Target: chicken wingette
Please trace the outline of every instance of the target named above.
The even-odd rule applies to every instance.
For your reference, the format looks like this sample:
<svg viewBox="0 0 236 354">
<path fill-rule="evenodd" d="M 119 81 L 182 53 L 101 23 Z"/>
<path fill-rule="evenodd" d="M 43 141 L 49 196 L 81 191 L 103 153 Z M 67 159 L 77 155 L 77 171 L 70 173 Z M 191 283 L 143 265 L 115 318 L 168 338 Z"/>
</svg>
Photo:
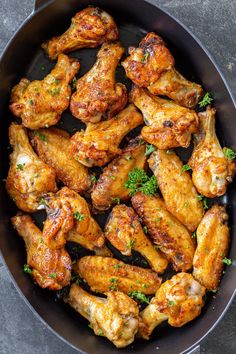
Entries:
<svg viewBox="0 0 236 354">
<path fill-rule="evenodd" d="M 148 161 L 150 169 L 152 170 L 157 179 L 160 190 L 164 199 L 167 210 L 171 213 L 192 232 L 197 228 L 204 214 L 202 203 L 198 198 L 198 194 L 193 184 L 191 177 L 188 172 L 184 170 L 183 164 L 179 157 L 173 151 L 159 150 L 153 152 Z"/>
<path fill-rule="evenodd" d="M 24 78 L 12 89 L 10 109 L 14 115 L 21 118 L 24 126 L 31 129 L 39 129 L 57 124 L 64 110 L 66 110 L 69 105 L 71 93 L 71 88 L 70 83 L 79 69 L 80 65 L 77 59 L 72 59 L 62 53 L 58 58 L 57 64 L 47 76 L 42 81 L 36 80 L 30 82 L 28 79 Z"/>
<path fill-rule="evenodd" d="M 146 226 L 149 234 L 152 240 L 164 254 L 171 263 L 175 271 L 186 271 L 192 268 L 194 252 L 195 252 L 195 246 L 190 233 L 185 226 L 168 211 L 164 202 L 159 196 L 148 196 L 143 193 L 139 192 L 132 197 L 132 203 L 135 210 L 142 219 L 143 222 Z"/>
<path fill-rule="evenodd" d="M 116 205 L 112 210 L 107 223 L 105 227 L 105 236 L 113 246 L 119 250 L 123 255 L 129 256 L 132 254 L 132 250 L 139 252 L 147 261 L 152 269 L 158 273 L 162 273 L 167 268 L 168 262 L 164 255 L 160 251 L 155 249 L 153 244 L 145 234 L 140 223 L 137 215 L 132 208 L 125 205 Z"/>
<path fill-rule="evenodd" d="M 43 288 L 47 288 L 51 290 L 59 290 L 68 285 L 69 285 L 71 277 L 71 260 L 68 254 L 64 248 L 54 250 L 48 247 L 44 241 L 43 235 L 41 231 L 34 223 L 32 219 L 29 215 L 19 213 L 14 217 L 11 218 L 12 225 L 24 240 L 27 253 L 27 265 L 32 268 L 31 273 L 32 276 L 39 286 Z"/>
<path fill-rule="evenodd" d="M 151 302 L 140 314 L 141 317 L 138 335 L 144 339 L 148 339 L 155 328 L 163 321 L 167 320 L 170 325 L 174 327 L 180 327 L 196 318 L 201 312 L 201 310 L 204 305 L 205 288 L 196 281 L 191 274 L 182 272 L 175 275 L 169 280 L 163 283 L 157 291 L 156 295 L 152 298 Z"/>
<path fill-rule="evenodd" d="M 224 261 L 228 251 L 230 239 L 229 238 L 228 216 L 224 206 L 215 205 L 207 211 L 198 227 L 196 232 L 197 242 L 197 247 L 193 261 L 193 277 L 210 291 L 212 290 L 216 290 L 219 284 L 224 264 Z"/>
<path fill-rule="evenodd" d="M 147 295 L 154 294 L 161 284 L 161 278 L 154 272 L 149 269 L 147 269 L 127 264 L 114 258 L 109 257 L 91 256 L 86 256 L 78 260 L 73 270 L 80 275 L 88 284 L 93 291 L 104 293 L 110 290 L 117 291 L 121 291 L 127 294 L 134 291 L 139 291 Z"/>
<path fill-rule="evenodd" d="M 56 175 L 54 169 L 47 165 L 41 160 L 39 158 L 33 150 L 29 142 L 26 128 L 19 124 L 11 123 L 9 130 L 9 135 L 10 143 L 13 149 L 13 151 L 10 156 L 10 167 L 6 181 L 6 188 L 10 196 L 14 201 L 19 209 L 28 212 L 33 212 L 37 210 L 42 195 L 47 192 L 54 192 L 57 190 L 56 179 Z"/>
<path fill-rule="evenodd" d="M 107 337 L 117 348 L 122 348 L 132 343 L 138 330 L 139 319 L 138 314 L 138 307 L 134 300 L 133 300 L 122 292 L 114 292 L 110 291 L 106 293 L 107 298 L 98 297 L 90 294 L 74 283 L 70 289 L 69 295 L 63 300 L 67 303 L 90 322 L 90 326 L 96 335 Z"/>
</svg>

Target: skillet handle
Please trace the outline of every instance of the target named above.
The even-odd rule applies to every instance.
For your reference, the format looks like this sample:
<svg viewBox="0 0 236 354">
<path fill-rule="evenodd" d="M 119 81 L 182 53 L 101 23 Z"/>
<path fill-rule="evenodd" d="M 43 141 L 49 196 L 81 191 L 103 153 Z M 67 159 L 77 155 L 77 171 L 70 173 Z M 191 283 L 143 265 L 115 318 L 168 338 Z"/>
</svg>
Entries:
<svg viewBox="0 0 236 354">
<path fill-rule="evenodd" d="M 49 0 L 35 0 L 34 5 L 34 11 L 39 10 L 37 9 L 41 8 L 49 2 Z"/>
</svg>

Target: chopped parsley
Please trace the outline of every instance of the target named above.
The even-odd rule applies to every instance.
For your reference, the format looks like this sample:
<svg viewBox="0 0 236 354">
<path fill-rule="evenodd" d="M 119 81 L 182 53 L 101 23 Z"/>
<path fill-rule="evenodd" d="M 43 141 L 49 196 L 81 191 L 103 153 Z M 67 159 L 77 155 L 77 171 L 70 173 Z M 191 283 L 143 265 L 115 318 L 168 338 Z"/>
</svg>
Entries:
<svg viewBox="0 0 236 354">
<path fill-rule="evenodd" d="M 74 77 L 71 83 L 71 86 L 72 90 L 75 90 L 76 86 L 76 77 Z"/>
<path fill-rule="evenodd" d="M 45 205 L 46 207 L 47 204 L 45 198 L 41 197 L 39 201 L 39 205 Z"/>
<path fill-rule="evenodd" d="M 55 79 L 55 83 L 57 86 L 60 82 L 60 79 L 55 78 L 57 79 Z"/>
<path fill-rule="evenodd" d="M 208 92 L 207 92 L 199 103 L 198 102 L 199 107 L 203 108 L 204 107 L 210 104 L 212 104 L 210 103 L 214 100 L 213 99 L 212 95 Z"/>
<path fill-rule="evenodd" d="M 223 152 L 225 156 L 225 157 L 231 160 L 235 159 L 236 157 L 236 152 L 231 149 L 232 148 L 225 147 L 223 148 Z"/>
<path fill-rule="evenodd" d="M 223 257 L 225 258 L 221 261 L 225 264 L 228 265 L 228 266 L 232 264 L 232 260 L 226 257 Z"/>
<path fill-rule="evenodd" d="M 24 273 L 28 274 L 32 274 L 32 270 L 29 266 L 28 264 L 24 264 L 23 269 Z"/>
<path fill-rule="evenodd" d="M 112 202 L 112 203 L 116 204 L 120 204 L 120 198 L 111 198 Z"/>
<path fill-rule="evenodd" d="M 133 159 L 131 155 L 127 155 L 126 157 L 125 155 L 125 159 L 128 161 L 132 160 Z"/>
<path fill-rule="evenodd" d="M 198 200 L 203 202 L 203 206 L 204 210 L 205 210 L 209 209 L 208 204 L 208 199 L 202 195 L 198 195 L 197 198 Z"/>
<path fill-rule="evenodd" d="M 128 248 L 131 249 L 132 249 L 132 248 L 134 244 L 134 240 L 130 240 L 128 244 L 127 245 Z"/>
<path fill-rule="evenodd" d="M 130 292 L 128 294 L 131 298 L 136 299 L 142 302 L 149 304 L 150 302 L 148 298 L 147 299 L 146 295 L 139 291 L 135 291 L 137 290 Z"/>
<path fill-rule="evenodd" d="M 144 54 L 142 59 L 141 60 L 142 63 L 146 62 L 150 55 L 150 52 L 148 51 L 147 50 Z"/>
<path fill-rule="evenodd" d="M 92 183 L 95 184 L 97 180 L 96 176 L 94 175 L 90 175 L 89 177 Z"/>
<path fill-rule="evenodd" d="M 111 284 L 112 285 L 108 288 L 113 291 L 117 291 L 118 289 L 118 279 L 116 278 L 111 278 L 110 280 Z"/>
<path fill-rule="evenodd" d="M 197 235 L 196 231 L 194 231 L 191 237 L 194 238 L 198 237 L 197 236 Z"/>
<path fill-rule="evenodd" d="M 58 87 L 52 90 L 50 90 L 51 95 L 54 95 L 52 96 L 59 94 L 60 92 L 60 88 Z"/>
<path fill-rule="evenodd" d="M 156 150 L 156 147 L 151 144 L 147 144 L 146 147 L 145 156 L 148 156 L 149 155 Z"/>
<path fill-rule="evenodd" d="M 33 100 L 31 98 L 29 101 L 30 106 L 31 105 L 33 105 Z"/>
<path fill-rule="evenodd" d="M 80 221 L 84 220 L 84 215 L 78 212 L 74 212 L 73 214 L 74 218 L 78 221 Z"/>
<path fill-rule="evenodd" d="M 116 269 L 118 269 L 122 267 L 122 265 L 120 264 L 115 264 L 114 267 Z"/>
<path fill-rule="evenodd" d="M 82 280 L 78 274 L 76 274 L 71 277 L 71 281 L 77 285 L 80 285 L 82 282 Z"/>
<path fill-rule="evenodd" d="M 191 170 L 191 167 L 187 164 L 183 165 L 183 167 L 181 169 L 181 173 L 185 172 L 186 171 Z"/>
<path fill-rule="evenodd" d="M 130 191 L 130 196 L 134 196 L 138 191 L 142 192 L 147 195 L 152 195 L 157 191 L 158 185 L 157 180 L 155 176 L 149 177 L 143 169 L 138 168 L 134 168 L 133 170 L 129 172 L 128 177 L 129 177 L 126 183 L 125 184 L 125 188 L 129 189 Z"/>
<path fill-rule="evenodd" d="M 147 226 L 143 226 L 143 230 L 146 235 L 148 233 L 148 229 Z"/>
<path fill-rule="evenodd" d="M 39 137 L 42 141 L 46 142 L 47 138 L 46 140 L 46 135 L 41 133 L 37 130 L 35 130 L 34 135 Z"/>
<path fill-rule="evenodd" d="M 49 277 L 53 279 L 54 279 L 58 276 L 57 275 L 56 273 L 53 273 L 49 274 Z"/>
<path fill-rule="evenodd" d="M 171 307 L 176 304 L 175 303 L 175 302 L 171 300 L 168 301 L 168 306 Z"/>
<path fill-rule="evenodd" d="M 21 164 L 17 164 L 16 167 L 17 169 L 22 170 L 23 170 L 23 169 L 25 165 L 25 163 Z"/>
</svg>

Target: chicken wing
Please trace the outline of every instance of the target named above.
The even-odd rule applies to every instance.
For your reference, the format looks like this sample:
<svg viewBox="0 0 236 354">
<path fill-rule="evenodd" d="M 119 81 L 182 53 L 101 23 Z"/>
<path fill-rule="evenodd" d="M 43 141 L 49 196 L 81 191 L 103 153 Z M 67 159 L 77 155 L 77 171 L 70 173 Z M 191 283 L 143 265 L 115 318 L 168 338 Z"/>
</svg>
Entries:
<svg viewBox="0 0 236 354">
<path fill-rule="evenodd" d="M 137 216 L 133 209 L 124 205 L 116 205 L 112 210 L 105 228 L 105 237 L 109 240 L 111 244 L 115 247 L 124 255 L 130 256 L 132 254 L 132 250 L 139 252 L 147 261 L 152 269 L 158 273 L 162 273 L 167 268 L 168 262 L 164 255 L 160 251 L 155 249 L 153 245 L 146 235 L 145 235 Z"/>
<path fill-rule="evenodd" d="M 161 284 L 161 280 L 156 273 L 150 270 L 135 266 L 123 263 L 123 262 L 111 257 L 85 256 L 78 261 L 74 268 L 75 271 L 86 281 L 93 291 L 104 293 L 110 290 L 116 291 L 120 291 L 127 293 L 134 291 L 140 291 L 145 294 L 154 294 Z"/>
<path fill-rule="evenodd" d="M 174 68 L 173 68 L 161 74 L 160 78 L 147 88 L 152 94 L 157 95 L 163 95 L 168 97 L 172 99 L 177 103 L 182 106 L 189 108 L 194 108 L 203 94 L 203 90 L 201 85 L 189 81 L 185 78 Z"/>
<path fill-rule="evenodd" d="M 57 179 L 64 183 L 63 184 L 79 193 L 88 190 L 91 186 L 92 182 L 89 176 L 88 169 L 77 161 L 71 157 L 69 152 L 70 142 L 70 137 L 68 133 L 64 130 L 53 127 L 46 129 L 41 129 L 31 134 L 31 142 L 36 151 L 39 156 L 43 161 L 54 169 L 56 173 Z"/>
<path fill-rule="evenodd" d="M 167 210 L 164 201 L 158 196 L 148 196 L 140 192 L 132 197 L 132 203 L 135 210 L 142 219 L 144 224 L 147 226 L 148 232 L 154 242 L 165 255 L 172 264 L 174 269 L 177 271 L 186 271 L 192 268 L 193 257 L 195 250 L 195 245 L 188 230 Z"/>
<path fill-rule="evenodd" d="M 123 84 L 115 82 L 115 76 L 116 68 L 121 57 L 124 52 L 124 49 L 118 41 L 113 43 L 103 44 L 103 45 L 97 55 L 97 60 L 92 68 L 82 77 L 77 80 L 76 85 L 76 89 L 71 98 L 70 108 L 73 116 L 80 119 L 85 123 L 91 122 L 94 123 L 99 122 L 103 116 L 110 118 L 124 108 L 128 100 L 126 88 Z"/>
<path fill-rule="evenodd" d="M 10 143 L 14 149 L 10 157 L 10 167 L 6 182 L 6 188 L 10 196 L 14 201 L 18 207 L 20 209 L 27 212 L 33 212 L 37 210 L 40 199 L 45 192 L 54 192 L 57 190 L 56 181 L 56 175 L 54 169 L 42 162 L 38 157 L 30 145 L 26 130 L 23 126 L 12 123 L 9 129 L 9 135 Z"/>
<path fill-rule="evenodd" d="M 116 116 L 109 120 L 93 124 L 89 123 L 85 131 L 78 132 L 72 136 L 70 149 L 72 156 L 86 166 L 90 167 L 95 166 L 102 166 L 107 163 L 115 156 L 122 153 L 122 149 L 119 149 L 119 145 L 125 135 L 129 133 L 133 129 L 143 123 L 143 117 L 133 105 L 130 105 L 122 111 Z"/>
<path fill-rule="evenodd" d="M 138 48 L 130 47 L 129 50 L 129 56 L 122 62 L 122 66 L 124 67 L 127 77 L 131 79 L 135 84 L 141 87 L 147 87 L 155 82 L 160 76 L 162 72 L 168 70 L 172 68 L 174 64 L 174 58 L 166 47 L 164 42 L 161 37 L 152 32 L 150 32 L 144 37 L 140 43 Z"/>
<path fill-rule="evenodd" d="M 97 182 L 93 189 L 91 196 L 93 202 L 93 206 L 98 210 L 104 211 L 108 209 L 117 201 L 125 201 L 130 198 L 128 189 L 124 187 L 126 180 L 127 182 L 129 172 L 135 168 L 139 168 L 141 169 L 145 168 L 146 164 L 147 157 L 145 155 L 145 144 L 141 144 L 143 143 L 139 136 L 130 141 L 129 145 L 122 151 L 121 155 L 117 157 L 104 169 Z"/>
<path fill-rule="evenodd" d="M 145 339 L 148 339 L 155 327 L 167 319 L 170 325 L 174 327 L 180 327 L 196 318 L 201 312 L 201 310 L 204 305 L 205 288 L 196 281 L 191 274 L 185 273 L 179 273 L 161 285 L 156 294 L 152 299 L 150 304 L 142 311 L 140 315 L 141 319 L 139 329 L 139 336 Z"/>
<path fill-rule="evenodd" d="M 24 240 L 26 246 L 27 256 L 27 262 L 28 266 L 32 267 L 32 276 L 41 288 L 48 288 L 51 290 L 59 290 L 68 285 L 69 285 L 71 277 L 71 260 L 68 253 L 62 248 L 57 250 L 53 250 L 46 245 L 41 231 L 34 223 L 29 215 L 19 213 L 11 219 L 13 226 Z"/>
<path fill-rule="evenodd" d="M 148 142 L 156 146 L 160 149 L 171 149 L 179 146 L 188 147 L 191 140 L 191 134 L 196 132 L 198 128 L 198 117 L 195 111 L 189 109 L 178 105 L 172 101 L 154 96 L 145 89 L 135 86 L 132 90 L 130 96 L 132 102 L 140 109 L 143 114 L 146 126 L 141 130 L 142 137 Z"/>
<path fill-rule="evenodd" d="M 103 298 L 91 295 L 75 284 L 72 284 L 68 297 L 64 299 L 65 301 L 90 322 L 90 326 L 96 335 L 107 337 L 117 348 L 122 348 L 132 343 L 138 330 L 139 319 L 138 314 L 138 307 L 134 300 L 131 299 L 126 295 L 121 292 L 107 292 L 107 298 Z"/>
<path fill-rule="evenodd" d="M 193 261 L 193 277 L 209 290 L 216 290 L 219 284 L 224 264 L 223 262 L 224 258 L 227 254 L 229 246 L 229 228 L 227 224 L 228 220 L 228 216 L 225 209 L 225 206 L 214 205 L 211 209 L 207 211 L 198 228 L 196 233 L 197 237 L 197 247 Z"/>
<path fill-rule="evenodd" d="M 196 229 L 202 218 L 204 213 L 202 202 L 197 199 L 198 195 L 192 181 L 191 177 L 187 171 L 183 171 L 183 164 L 179 157 L 172 151 L 158 150 L 153 153 L 148 161 L 150 169 L 152 170 L 158 180 L 158 184 L 164 199 L 167 210 L 171 213 L 192 232 Z"/>
<path fill-rule="evenodd" d="M 233 179 L 236 169 L 236 162 L 227 158 L 224 154 L 215 132 L 215 109 L 208 106 L 206 112 L 200 113 L 198 114 L 200 122 L 200 132 L 195 135 L 195 147 L 192 155 L 188 163 L 193 171 L 192 176 L 193 182 L 199 193 L 209 198 L 212 198 L 223 195 L 226 191 L 227 186 Z"/>
<path fill-rule="evenodd" d="M 53 38 L 47 41 L 42 44 L 42 48 L 44 49 L 51 59 L 56 59 L 60 53 L 65 53 L 77 50 L 83 48 L 92 48 L 96 47 L 105 42 L 112 41 L 118 39 L 118 30 L 116 25 L 113 19 L 109 14 L 102 10 L 96 7 L 88 7 L 75 14 L 71 21 L 71 25 L 68 30 L 61 35 Z"/>
<path fill-rule="evenodd" d="M 70 58 L 63 54 L 59 55 L 57 63 L 55 67 L 42 81 L 36 80 L 31 82 L 27 79 L 24 78 L 12 89 L 10 109 L 14 115 L 21 118 L 24 126 L 31 129 L 36 129 L 55 125 L 60 119 L 62 113 L 69 105 L 71 91 L 70 82 L 78 71 L 80 66 L 78 60 Z"/>
</svg>

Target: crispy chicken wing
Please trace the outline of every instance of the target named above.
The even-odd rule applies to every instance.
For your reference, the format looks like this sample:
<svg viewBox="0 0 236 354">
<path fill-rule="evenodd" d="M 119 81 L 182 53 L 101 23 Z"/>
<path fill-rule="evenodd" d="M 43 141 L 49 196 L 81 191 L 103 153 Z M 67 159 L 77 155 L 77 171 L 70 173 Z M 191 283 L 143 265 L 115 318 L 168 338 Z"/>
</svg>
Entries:
<svg viewBox="0 0 236 354">
<path fill-rule="evenodd" d="M 119 291 L 126 293 L 134 291 L 140 291 L 145 294 L 154 294 L 159 287 L 161 282 L 161 280 L 156 273 L 150 270 L 135 266 L 123 263 L 123 262 L 111 257 L 85 256 L 79 260 L 75 266 L 74 270 L 86 281 L 93 291 L 104 293 L 110 290 Z"/>
<path fill-rule="evenodd" d="M 145 168 L 147 158 L 145 155 L 145 144 L 141 144 L 143 143 L 139 136 L 130 141 L 128 146 L 122 151 L 121 155 L 117 157 L 104 169 L 97 182 L 93 189 L 91 196 L 93 202 L 93 206 L 98 210 L 104 211 L 108 209 L 117 201 L 125 201 L 130 198 L 128 189 L 124 187 L 126 180 L 127 182 L 129 172 L 135 168 L 139 168 L 141 169 Z"/>
<path fill-rule="evenodd" d="M 76 81 L 76 89 L 71 98 L 70 108 L 73 116 L 80 119 L 85 123 L 91 122 L 95 123 L 100 121 L 103 116 L 110 118 L 124 108 L 128 100 L 126 88 L 123 84 L 115 82 L 115 76 L 116 68 L 121 57 L 124 52 L 124 49 L 118 41 L 113 43 L 108 43 L 103 45 L 97 55 L 97 60 L 91 69 L 83 76 Z"/>
<path fill-rule="evenodd" d="M 22 124 L 26 127 L 32 129 L 36 129 L 55 125 L 59 120 L 64 110 L 68 107 L 70 99 L 71 91 L 70 82 L 78 71 L 80 66 L 78 60 L 70 58 L 62 53 L 58 58 L 58 61 L 55 67 L 42 81 L 36 80 L 31 82 L 27 79 L 23 78 L 12 90 L 11 97 L 11 103 L 9 107 L 13 114 L 22 119 Z"/>
<path fill-rule="evenodd" d="M 27 263 L 32 269 L 32 276 L 41 288 L 48 288 L 51 290 L 59 290 L 70 283 L 71 275 L 71 260 L 68 253 L 63 248 L 56 250 L 49 248 L 44 241 L 43 235 L 39 228 L 34 223 L 29 215 L 19 213 L 11 219 L 13 226 L 17 231 L 20 236 L 24 239 L 27 253 Z"/>
<path fill-rule="evenodd" d="M 228 218 L 225 208 L 225 206 L 214 205 L 211 209 L 207 211 L 199 226 L 196 233 L 197 235 L 197 247 L 193 261 L 193 277 L 209 290 L 216 290 L 219 284 L 223 268 L 223 258 L 227 255 L 229 244 L 229 228 L 227 224 Z"/>
<path fill-rule="evenodd" d="M 10 143 L 14 149 L 10 157 L 10 167 L 6 182 L 6 188 L 9 194 L 19 208 L 27 212 L 33 212 L 37 210 L 39 203 L 39 201 L 43 194 L 50 191 L 54 192 L 57 190 L 56 181 L 56 175 L 54 169 L 42 162 L 38 157 L 30 145 L 26 130 L 23 126 L 12 123 L 9 129 L 9 135 Z"/>
<path fill-rule="evenodd" d="M 116 25 L 113 19 L 109 14 L 102 10 L 96 7 L 88 7 L 77 13 L 71 20 L 71 25 L 68 30 L 61 35 L 53 38 L 43 43 L 42 46 L 51 59 L 56 59 L 60 53 L 65 53 L 77 50 L 83 48 L 93 48 L 98 46 L 103 43 L 108 41 L 112 41 L 118 39 L 118 30 Z"/>
<path fill-rule="evenodd" d="M 127 77 L 131 79 L 135 84 L 142 87 L 146 87 L 154 83 L 160 76 L 162 72 L 172 68 L 174 64 L 174 58 L 166 47 L 164 42 L 161 37 L 152 32 L 150 32 L 144 37 L 140 43 L 138 48 L 130 47 L 129 50 L 129 56 L 122 62 L 122 66 L 123 66 L 126 72 Z"/>
<path fill-rule="evenodd" d="M 204 305 L 204 301 L 203 297 L 205 294 L 205 288 L 196 281 L 191 274 L 185 273 L 179 273 L 161 285 L 156 294 L 152 299 L 150 304 L 141 312 L 140 316 L 141 318 L 139 330 L 139 336 L 145 339 L 148 339 L 155 327 L 165 320 L 167 320 L 170 325 L 174 327 L 180 327 L 196 318 L 201 312 L 201 310 Z"/>
<path fill-rule="evenodd" d="M 90 326 L 96 335 L 107 337 L 117 348 L 122 348 L 132 343 L 138 330 L 139 319 L 138 314 L 138 307 L 134 300 L 131 299 L 126 295 L 121 292 L 107 292 L 107 298 L 103 298 L 91 295 L 75 284 L 72 284 L 69 294 L 65 301 L 90 322 Z"/>
<path fill-rule="evenodd" d="M 176 271 L 186 271 L 192 268 L 193 257 L 195 250 L 195 245 L 188 230 L 168 211 L 163 200 L 158 196 L 148 196 L 140 192 L 131 198 L 133 206 L 137 213 L 142 219 L 147 228 L 150 235 L 153 241 L 160 249 L 171 263 Z"/>
<path fill-rule="evenodd" d="M 188 172 L 182 170 L 183 164 L 179 157 L 172 151 L 158 150 L 153 153 L 148 161 L 150 169 L 152 170 L 158 180 L 158 184 L 164 199 L 167 210 L 170 212 L 192 232 L 196 229 L 202 218 L 204 213 L 202 202 L 197 199 L 198 195 L 191 178 Z"/>
<path fill-rule="evenodd" d="M 89 123 L 85 131 L 81 131 L 74 134 L 71 139 L 71 153 L 74 158 L 86 166 L 90 167 L 93 166 L 102 166 L 107 163 L 115 156 L 122 153 L 122 149 L 119 149 L 119 145 L 124 136 L 130 132 L 133 129 L 143 123 L 143 117 L 133 105 L 130 105 L 122 111 L 116 116 L 108 120 L 93 124 Z"/>
<path fill-rule="evenodd" d="M 32 136 L 31 142 L 36 151 L 39 156 L 45 163 L 54 168 L 56 173 L 57 179 L 63 182 L 63 184 L 79 193 L 88 190 L 91 185 L 91 180 L 89 177 L 88 169 L 83 165 L 71 157 L 69 150 L 70 144 L 70 137 L 68 133 L 64 130 L 53 127 L 46 129 L 41 129 L 37 131 L 32 133 L 31 138 Z"/>
<path fill-rule="evenodd" d="M 227 158 L 224 154 L 215 132 L 215 109 L 208 106 L 206 112 L 200 113 L 198 114 L 200 122 L 200 132 L 195 135 L 195 147 L 192 155 L 188 163 L 193 171 L 192 177 L 194 185 L 195 185 L 199 193 L 209 198 L 212 198 L 223 195 L 226 191 L 228 183 L 232 182 L 236 169 L 236 162 Z"/>
<path fill-rule="evenodd" d="M 113 208 L 105 228 L 105 237 L 109 240 L 111 244 L 115 247 L 124 255 L 130 256 L 132 254 L 132 250 L 139 252 L 148 262 L 151 268 L 158 273 L 162 273 L 167 268 L 168 262 L 164 255 L 160 251 L 155 249 L 153 245 L 146 235 L 145 235 L 137 216 L 133 209 L 124 205 L 118 205 Z"/>
<path fill-rule="evenodd" d="M 180 106 L 172 101 L 154 96 L 145 89 L 135 86 L 132 90 L 130 96 L 133 103 L 140 109 L 143 114 L 146 126 L 141 131 L 142 136 L 145 140 L 161 149 L 169 149 L 180 146 L 185 147 L 189 146 L 191 139 L 191 134 L 196 132 L 198 128 L 198 116 L 193 110 Z"/>
</svg>

